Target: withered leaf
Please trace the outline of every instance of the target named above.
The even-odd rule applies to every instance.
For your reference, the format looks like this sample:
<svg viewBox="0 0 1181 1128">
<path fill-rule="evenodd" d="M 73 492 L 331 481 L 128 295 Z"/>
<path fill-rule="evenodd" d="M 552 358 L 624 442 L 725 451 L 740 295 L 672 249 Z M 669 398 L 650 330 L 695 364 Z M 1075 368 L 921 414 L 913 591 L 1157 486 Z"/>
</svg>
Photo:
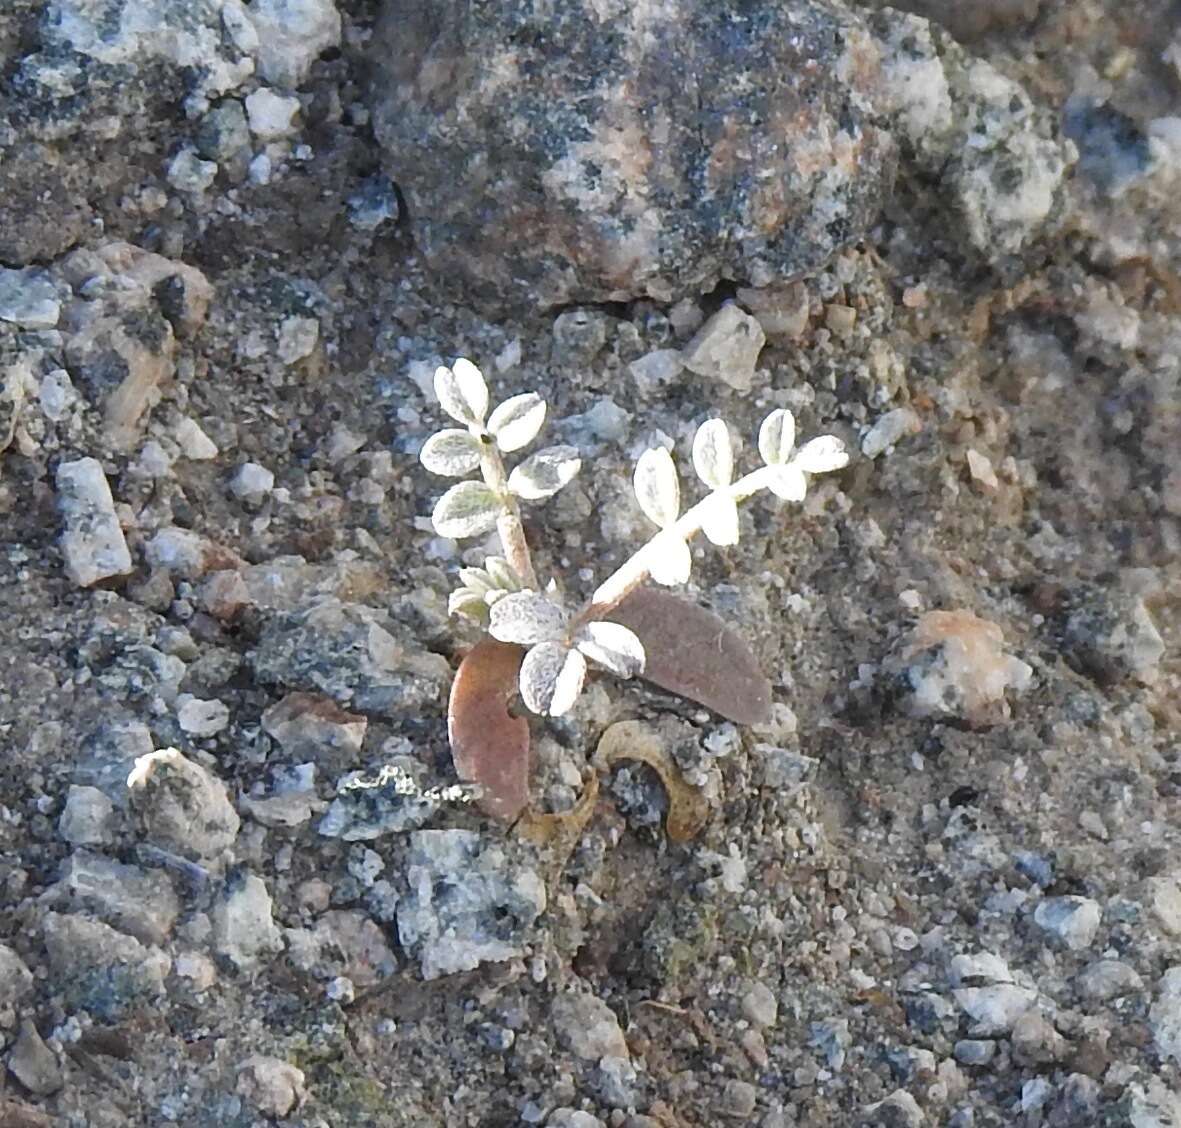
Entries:
<svg viewBox="0 0 1181 1128">
<path fill-rule="evenodd" d="M 771 686 L 745 639 L 714 613 L 676 595 L 655 589 L 640 587 L 629 594 L 611 612 L 611 619 L 630 628 L 641 639 L 647 659 L 642 677 L 660 687 L 698 702 L 730 720 L 747 725 L 768 723 L 771 716 Z"/>
<path fill-rule="evenodd" d="M 528 803 L 529 753 L 530 746 L 528 721 L 523 717 L 512 717 L 506 704 L 516 694 L 523 647 L 485 637 L 463 658 L 452 685 L 448 710 L 448 734 L 457 775 L 463 781 L 480 785 L 483 793 L 477 804 L 490 816 L 507 821 L 515 819 Z"/>
<path fill-rule="evenodd" d="M 669 800 L 669 808 L 666 820 L 666 832 L 670 840 L 677 842 L 688 841 L 700 832 L 708 818 L 709 806 L 701 791 L 686 783 L 658 736 L 651 728 L 637 721 L 625 721 L 611 725 L 604 733 L 596 749 L 595 760 L 607 769 L 618 760 L 630 759 L 645 763 L 659 775 Z"/>
</svg>

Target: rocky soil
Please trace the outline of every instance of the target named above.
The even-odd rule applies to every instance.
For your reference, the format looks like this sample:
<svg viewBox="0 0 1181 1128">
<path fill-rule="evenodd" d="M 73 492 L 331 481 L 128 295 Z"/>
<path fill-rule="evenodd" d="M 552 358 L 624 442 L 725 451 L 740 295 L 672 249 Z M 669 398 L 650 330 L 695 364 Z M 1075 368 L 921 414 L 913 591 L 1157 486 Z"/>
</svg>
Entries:
<svg viewBox="0 0 1181 1128">
<path fill-rule="evenodd" d="M 365 0 L 8 0 L 0 20 L 0 1126 L 600 1126 L 1181 1126 L 1181 22 L 1167 0 L 866 3 L 576 0 L 558 5 Z M 762 498 L 745 507 L 737 547 L 696 546 L 690 595 L 745 632 L 774 688 L 773 721 L 752 730 L 640 682 L 596 675 L 568 717 L 533 721 L 535 808 L 567 812 L 601 769 L 599 798 L 582 834 L 539 844 L 467 803 L 447 747 L 446 699 L 454 669 L 479 632 L 446 614 L 457 571 L 492 547 L 438 537 L 428 516 L 445 485 L 417 462 L 423 441 L 445 423 L 431 388 L 435 367 L 463 355 L 481 365 L 496 399 L 537 390 L 550 406 L 545 438 L 581 449 L 580 477 L 525 519 L 536 570 L 581 600 L 651 532 L 630 491 L 635 458 L 658 444 L 685 465 L 697 425 L 724 416 L 746 467 L 759 423 L 774 407 L 848 443 L 849 467 L 816 480 L 803 507 Z M 702 833 L 682 844 L 667 834 L 668 794 L 648 766 L 592 762 L 601 734 L 622 720 L 641 722 L 709 813 Z"/>
</svg>

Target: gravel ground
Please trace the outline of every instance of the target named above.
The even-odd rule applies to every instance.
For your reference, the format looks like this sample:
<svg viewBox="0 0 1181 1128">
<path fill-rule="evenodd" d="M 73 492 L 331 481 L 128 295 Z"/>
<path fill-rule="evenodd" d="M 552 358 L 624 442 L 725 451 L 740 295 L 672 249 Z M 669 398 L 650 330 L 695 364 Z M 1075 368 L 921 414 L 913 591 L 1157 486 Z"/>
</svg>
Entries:
<svg viewBox="0 0 1181 1128">
<path fill-rule="evenodd" d="M 591 242 L 544 250 L 545 285 L 572 301 L 509 311 L 481 299 L 509 253 L 527 281 L 534 248 L 511 238 L 515 212 L 462 213 L 478 286 L 427 264 L 455 261 L 450 222 L 496 136 L 439 205 L 441 166 L 398 161 L 398 22 L 428 9 L 376 0 L 8 0 L 0 16 L 0 1126 L 566 1126 L 1181 1126 L 1181 24 L 1174 3 L 914 1 L 908 13 L 820 4 L 853 44 L 830 67 L 873 111 L 873 184 L 854 184 L 860 230 L 817 227 L 833 200 L 815 190 L 795 217 L 821 257 L 787 279 L 739 278 L 744 247 L 687 242 L 672 274 L 639 264 L 634 298 L 603 289 Z M 634 459 L 652 443 L 670 445 L 683 466 L 699 423 L 724 416 L 746 469 L 763 416 L 790 407 L 804 436 L 833 432 L 850 446 L 849 467 L 816 480 L 803 507 L 761 498 L 744 508 L 739 546 L 696 545 L 690 595 L 744 632 L 774 687 L 773 721 L 752 730 L 640 682 L 596 675 L 568 717 L 532 720 L 536 809 L 562 813 L 584 794 L 599 738 L 616 721 L 640 721 L 709 808 L 705 828 L 688 843 L 670 840 L 660 777 L 638 762 L 611 766 L 582 835 L 537 844 L 462 801 L 447 743 L 446 698 L 453 670 L 479 633 L 446 613 L 457 567 L 483 554 L 435 535 L 428 515 L 443 488 L 416 457 L 443 419 L 430 380 L 458 355 L 481 365 L 495 399 L 537 390 L 549 404 L 546 441 L 580 448 L 581 475 L 524 522 L 537 570 L 581 600 L 650 533 L 630 491 Z M 660 213 L 661 231 L 691 221 L 697 199 Z"/>
</svg>

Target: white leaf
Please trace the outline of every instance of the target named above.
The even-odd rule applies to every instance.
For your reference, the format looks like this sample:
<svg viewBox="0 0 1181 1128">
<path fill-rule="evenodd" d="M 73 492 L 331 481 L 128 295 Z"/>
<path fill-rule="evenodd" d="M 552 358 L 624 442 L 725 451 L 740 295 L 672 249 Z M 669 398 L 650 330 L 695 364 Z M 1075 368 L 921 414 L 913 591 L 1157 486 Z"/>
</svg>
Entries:
<svg viewBox="0 0 1181 1128">
<path fill-rule="evenodd" d="M 485 569 L 472 567 L 459 568 L 459 579 L 464 588 L 468 588 L 483 596 L 495 586 L 492 582 L 488 573 Z"/>
<path fill-rule="evenodd" d="M 674 464 L 668 450 L 658 447 L 645 451 L 638 460 L 633 479 L 633 485 L 638 503 L 647 517 L 661 528 L 669 527 L 677 520 L 680 505 L 679 484 Z"/>
<path fill-rule="evenodd" d="M 793 461 L 798 468 L 808 473 L 817 474 L 840 469 L 848 463 L 849 457 L 843 442 L 835 436 L 825 435 L 813 439 L 802 447 Z"/>
<path fill-rule="evenodd" d="M 700 479 L 712 489 L 720 489 L 731 485 L 733 473 L 733 454 L 731 441 L 726 423 L 720 419 L 710 419 L 699 427 L 693 440 L 692 457 L 694 467 Z"/>
<path fill-rule="evenodd" d="M 507 453 L 520 449 L 534 440 L 543 425 L 546 414 L 546 403 L 535 393 L 526 393 L 509 398 L 495 408 L 488 420 L 487 429 L 494 436 L 501 451 Z"/>
<path fill-rule="evenodd" d="M 493 586 L 499 589 L 504 589 L 508 591 L 515 591 L 521 589 L 521 581 L 512 567 L 504 557 L 496 556 L 488 556 L 484 562 L 484 567 Z"/>
<path fill-rule="evenodd" d="M 777 496 L 785 501 L 799 502 L 803 501 L 806 494 L 807 484 L 803 472 L 793 465 L 777 465 L 772 468 L 773 472 L 768 475 L 767 482 L 768 488 Z"/>
<path fill-rule="evenodd" d="M 476 469 L 480 462 L 480 451 L 479 442 L 468 430 L 448 428 L 432 435 L 423 446 L 419 457 L 423 466 L 432 473 L 449 477 L 461 477 Z"/>
<path fill-rule="evenodd" d="M 443 410 L 455 420 L 468 426 L 482 426 L 488 407 L 488 390 L 480 370 L 468 360 L 459 357 L 451 368 L 441 366 L 436 369 L 434 384 L 435 393 Z"/>
<path fill-rule="evenodd" d="M 499 641 L 527 645 L 551 641 L 560 638 L 565 630 L 567 618 L 564 610 L 537 592 L 523 591 L 507 595 L 495 603 L 492 608 L 489 632 Z"/>
<path fill-rule="evenodd" d="M 486 613 L 487 609 L 483 593 L 467 587 L 462 587 L 452 592 L 448 599 L 448 615 L 462 614 L 480 621 Z"/>
<path fill-rule="evenodd" d="M 784 463 L 790 458 L 795 443 L 795 424 L 794 417 L 790 411 L 785 409 L 777 409 L 769 414 L 764 420 L 760 428 L 758 439 L 759 453 L 767 465 L 776 465 Z"/>
<path fill-rule="evenodd" d="M 494 528 L 502 508 L 501 500 L 495 492 L 482 482 L 466 481 L 454 486 L 445 493 L 436 505 L 432 514 L 432 522 L 436 531 L 440 536 L 457 539 L 482 535 Z"/>
<path fill-rule="evenodd" d="M 581 464 L 577 449 L 571 446 L 557 446 L 543 449 L 514 468 L 509 477 L 508 486 L 515 495 L 524 499 L 535 500 L 551 496 L 571 480 L 579 471 Z"/>
<path fill-rule="evenodd" d="M 739 519 L 737 505 L 733 498 L 724 493 L 714 493 L 707 498 L 703 504 L 701 525 L 705 536 L 715 545 L 724 547 L 736 544 L 739 538 Z"/>
<path fill-rule="evenodd" d="M 641 673 L 644 669 L 646 657 L 642 643 L 633 631 L 623 625 L 610 622 L 596 621 L 585 624 L 579 631 L 575 639 L 575 646 L 587 657 L 608 669 L 619 677 L 628 678 Z"/>
<path fill-rule="evenodd" d="M 532 646 L 523 659 L 519 680 L 521 695 L 527 707 L 536 714 L 559 716 L 570 710 L 580 693 L 586 672 L 586 661 L 580 653 L 556 641 Z"/>
<path fill-rule="evenodd" d="M 692 560 L 689 548 L 684 539 L 671 531 L 656 535 L 646 548 L 648 568 L 652 577 L 657 583 L 667 586 L 677 586 L 687 582 L 691 571 Z"/>
</svg>

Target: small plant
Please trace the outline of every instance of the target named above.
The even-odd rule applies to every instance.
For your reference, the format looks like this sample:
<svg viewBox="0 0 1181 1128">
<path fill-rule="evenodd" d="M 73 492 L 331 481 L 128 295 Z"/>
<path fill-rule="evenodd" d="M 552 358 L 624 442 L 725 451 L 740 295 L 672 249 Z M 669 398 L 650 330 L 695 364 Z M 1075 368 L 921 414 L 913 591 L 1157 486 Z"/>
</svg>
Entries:
<svg viewBox="0 0 1181 1128">
<path fill-rule="evenodd" d="M 496 528 L 505 555 L 488 555 L 482 567 L 460 569 L 461 586 L 449 596 L 450 610 L 481 622 L 496 642 L 519 647 L 520 661 L 505 662 L 506 650 L 476 647 L 464 662 L 486 660 L 500 679 L 511 665 L 522 701 L 534 713 L 558 717 L 573 707 L 585 680 L 588 660 L 623 678 L 640 675 L 730 715 L 750 713 L 739 695 L 730 713 L 711 688 L 692 651 L 704 638 L 741 673 L 756 669 L 744 643 L 711 613 L 666 595 L 663 602 L 644 583 L 678 586 L 688 581 L 692 562 L 689 543 L 699 532 L 717 546 L 731 546 L 739 540 L 738 505 L 766 489 L 786 501 L 803 501 L 809 476 L 839 469 L 849 461 L 842 441 L 827 434 L 796 448 L 794 417 L 785 408 L 770 412 L 759 429 L 758 450 L 764 465 L 736 479 L 730 433 L 723 419 L 710 419 L 698 428 L 692 446 L 692 463 L 707 495 L 682 512 L 680 484 L 672 455 L 660 446 L 643 452 L 632 477 L 636 501 L 657 532 L 597 587 L 588 605 L 573 611 L 562 603 L 552 578 L 543 590 L 535 573 L 521 521 L 520 503 L 548 499 L 574 478 L 582 465 L 576 448 L 552 446 L 527 457 L 507 473 L 502 456 L 520 451 L 535 440 L 545 422 L 546 404 L 536 393 L 517 394 L 489 412 L 489 392 L 479 368 L 463 358 L 436 371 L 434 385 L 442 409 L 461 426 L 438 431 L 423 446 L 420 460 L 431 473 L 466 479 L 448 489 L 433 509 L 432 522 L 438 535 L 458 539 L 482 536 Z M 465 728 L 452 693 L 451 738 L 462 777 L 462 744 L 482 740 L 475 726 Z M 749 690 L 769 705 L 769 686 Z M 475 684 L 471 676 L 457 678 L 457 684 Z"/>
</svg>

